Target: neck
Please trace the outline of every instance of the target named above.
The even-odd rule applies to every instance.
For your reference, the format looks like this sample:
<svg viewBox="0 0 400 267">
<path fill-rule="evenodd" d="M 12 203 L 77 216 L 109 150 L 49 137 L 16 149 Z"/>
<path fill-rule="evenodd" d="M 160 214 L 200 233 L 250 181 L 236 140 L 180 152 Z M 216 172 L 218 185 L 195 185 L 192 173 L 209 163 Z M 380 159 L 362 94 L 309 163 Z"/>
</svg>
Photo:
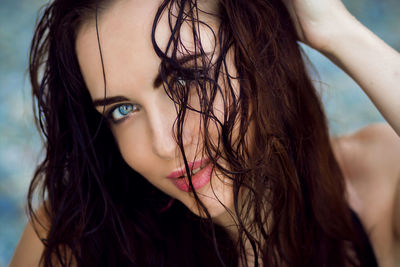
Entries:
<svg viewBox="0 0 400 267">
<path fill-rule="evenodd" d="M 239 244 L 239 238 L 241 238 L 239 234 L 238 221 L 236 217 L 236 213 L 232 211 L 233 207 L 228 213 L 228 211 L 218 216 L 213 218 L 213 221 L 217 224 L 225 228 L 231 239 L 237 244 Z M 246 236 L 242 236 L 244 244 L 245 256 L 248 266 L 253 266 L 255 261 L 254 253 L 253 249 L 249 240 Z M 247 230 L 255 227 L 250 227 L 253 221 L 253 216 L 242 220 Z M 257 230 L 257 232 L 251 232 L 252 235 L 259 240 L 261 240 L 260 235 Z M 262 259 L 259 255 L 258 260 L 259 266 L 262 266 Z M 241 258 L 239 255 L 239 266 L 243 266 L 240 259 Z M 238 253 L 241 253 L 238 246 L 237 245 Z M 261 255 L 260 251 L 257 252 Z M 251 212 L 248 214 L 252 214 Z"/>
</svg>

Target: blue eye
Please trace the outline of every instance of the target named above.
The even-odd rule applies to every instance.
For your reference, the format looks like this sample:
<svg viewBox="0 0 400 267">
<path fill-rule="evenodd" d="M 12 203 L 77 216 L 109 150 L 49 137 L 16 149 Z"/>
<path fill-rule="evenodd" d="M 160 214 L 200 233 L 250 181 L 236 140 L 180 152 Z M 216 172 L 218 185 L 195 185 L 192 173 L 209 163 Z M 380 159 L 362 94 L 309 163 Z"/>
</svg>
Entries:
<svg viewBox="0 0 400 267">
<path fill-rule="evenodd" d="M 178 76 L 177 81 L 181 86 L 186 86 L 186 80 L 184 78 L 180 77 L 179 78 Z"/>
<path fill-rule="evenodd" d="M 138 110 L 138 109 L 137 105 L 129 104 L 122 104 L 115 107 L 110 111 L 109 116 L 114 122 L 118 122 L 130 115 L 130 113 L 134 112 L 134 111 Z"/>
</svg>

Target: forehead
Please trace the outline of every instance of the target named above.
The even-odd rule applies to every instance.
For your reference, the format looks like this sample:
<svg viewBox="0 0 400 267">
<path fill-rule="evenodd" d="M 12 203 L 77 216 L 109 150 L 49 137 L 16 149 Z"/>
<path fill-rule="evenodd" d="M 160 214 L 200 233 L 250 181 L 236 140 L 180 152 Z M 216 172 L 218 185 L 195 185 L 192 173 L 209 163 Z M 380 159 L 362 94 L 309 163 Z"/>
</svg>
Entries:
<svg viewBox="0 0 400 267">
<path fill-rule="evenodd" d="M 112 95 L 136 88 L 152 87 L 153 80 L 157 73 L 160 61 L 154 50 L 151 40 L 151 34 L 154 18 L 161 1 L 143 0 L 119 0 L 109 7 L 98 17 L 98 29 L 107 82 L 107 94 Z M 78 31 L 76 43 L 76 51 L 80 67 L 84 78 L 92 98 L 101 98 L 104 93 L 103 74 L 97 38 L 96 26 L 95 21 L 88 21 L 82 25 Z M 161 50 L 165 51 L 171 33 L 168 21 L 168 10 L 166 9 L 161 16 L 155 32 L 155 39 Z M 189 22 L 182 25 L 180 36 L 184 49 L 177 48 L 184 54 L 194 50 L 192 29 Z M 215 44 L 212 33 L 207 27 L 201 26 L 200 35 L 202 46 L 206 52 L 213 52 Z M 215 29 L 214 17 L 200 12 L 200 19 Z M 210 1 L 199 2 L 199 8 L 210 12 L 214 2 Z M 176 10 L 172 10 L 173 14 L 177 14 Z"/>
</svg>

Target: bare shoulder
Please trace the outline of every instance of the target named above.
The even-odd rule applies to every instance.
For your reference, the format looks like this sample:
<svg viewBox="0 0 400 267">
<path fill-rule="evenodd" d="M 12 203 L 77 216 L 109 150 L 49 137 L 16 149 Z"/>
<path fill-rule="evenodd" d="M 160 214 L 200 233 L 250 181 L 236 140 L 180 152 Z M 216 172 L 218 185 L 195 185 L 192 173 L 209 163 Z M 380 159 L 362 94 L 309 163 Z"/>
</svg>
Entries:
<svg viewBox="0 0 400 267">
<path fill-rule="evenodd" d="M 388 123 L 376 123 L 367 126 L 358 131 L 351 135 L 351 139 L 356 142 L 363 146 L 366 150 L 362 152 L 367 152 L 371 154 L 371 158 L 375 163 L 385 164 L 383 166 L 377 165 L 371 167 L 377 167 L 384 170 L 393 171 L 399 173 L 400 169 L 400 165 L 398 160 L 400 155 L 400 138 Z M 384 166 L 390 168 L 389 169 L 383 168 Z"/>
<path fill-rule="evenodd" d="M 35 213 L 38 220 L 37 222 L 28 221 L 15 250 L 9 266 L 12 267 L 28 267 L 33 266 L 38 267 L 44 247 L 41 239 L 46 237 L 47 231 L 47 222 L 45 214 L 43 208 L 39 208 Z"/>
<path fill-rule="evenodd" d="M 395 259 L 399 249 L 398 234 L 400 218 L 400 197 L 400 138 L 392 128 L 387 123 L 375 123 L 367 126 L 353 133 L 332 139 L 332 147 L 345 177 L 348 200 L 349 204 L 358 214 L 370 238 L 378 259 L 380 266 L 395 266 L 396 262 L 400 265 L 399 259 Z"/>
<path fill-rule="evenodd" d="M 400 168 L 400 138 L 388 123 L 374 123 L 347 135 L 340 136 L 332 139 L 332 145 L 335 154 L 344 172 L 346 179 L 350 179 L 352 183 L 357 183 L 360 178 L 365 185 L 366 179 L 370 182 L 386 180 L 391 180 L 395 181 L 399 180 Z"/>
</svg>

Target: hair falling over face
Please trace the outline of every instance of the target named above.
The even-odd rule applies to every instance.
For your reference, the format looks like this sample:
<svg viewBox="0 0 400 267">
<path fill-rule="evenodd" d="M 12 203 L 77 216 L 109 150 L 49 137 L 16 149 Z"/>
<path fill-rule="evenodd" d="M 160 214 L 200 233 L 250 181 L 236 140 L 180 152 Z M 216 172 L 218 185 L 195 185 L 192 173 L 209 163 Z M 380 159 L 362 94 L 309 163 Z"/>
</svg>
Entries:
<svg viewBox="0 0 400 267">
<path fill-rule="evenodd" d="M 109 1 L 86 1 L 56 0 L 46 6 L 37 25 L 31 47 L 29 70 L 33 91 L 36 120 L 39 130 L 43 133 L 46 156 L 36 170 L 30 186 L 28 198 L 30 216 L 36 221 L 32 201 L 36 194 L 41 195 L 49 222 L 48 234 L 43 240 L 45 247 L 41 260 L 44 266 L 137 266 L 363 266 L 363 255 L 358 238 L 354 233 L 349 209 L 344 196 L 344 180 L 330 146 L 326 119 L 318 96 L 305 69 L 295 31 L 281 0 L 215 0 L 216 11 L 212 15 L 219 22 L 216 30 L 200 18 L 202 0 L 163 0 L 157 10 L 150 36 L 155 53 L 161 59 L 159 83 L 176 107 L 177 116 L 174 126 L 175 137 L 188 171 L 189 170 L 182 139 L 185 117 L 190 112 L 196 112 L 201 118 L 203 152 L 232 184 L 234 208 L 231 214 L 237 223 L 237 240 L 233 240 L 223 227 L 216 224 L 194 190 L 194 196 L 205 217 L 200 218 L 176 201 L 166 210 L 171 198 L 153 186 L 125 163 L 107 123 L 94 109 L 77 60 L 75 44 L 78 29 L 85 21 L 95 18 L 113 4 Z M 191 54 L 199 63 L 189 67 L 179 61 L 178 56 L 185 48 L 180 35 L 180 30 L 183 24 L 191 25 L 195 47 Z M 160 17 L 167 11 L 171 33 L 166 50 L 160 47 L 155 37 Z M 212 62 L 203 48 L 199 32 L 200 26 L 211 30 L 215 48 Z M 216 98 L 222 95 L 224 100 L 224 117 L 218 116 L 213 108 Z M 234 78 L 229 74 L 227 59 L 231 54 L 237 74 Z M 218 129 L 217 143 L 211 138 L 208 129 L 212 126 Z M 188 100 L 195 95 L 196 107 Z M 232 86 L 235 80 L 239 85 L 237 89 Z M 249 247 L 253 260 L 248 260 Z M 229 163 L 221 166 L 220 161 Z"/>
</svg>

